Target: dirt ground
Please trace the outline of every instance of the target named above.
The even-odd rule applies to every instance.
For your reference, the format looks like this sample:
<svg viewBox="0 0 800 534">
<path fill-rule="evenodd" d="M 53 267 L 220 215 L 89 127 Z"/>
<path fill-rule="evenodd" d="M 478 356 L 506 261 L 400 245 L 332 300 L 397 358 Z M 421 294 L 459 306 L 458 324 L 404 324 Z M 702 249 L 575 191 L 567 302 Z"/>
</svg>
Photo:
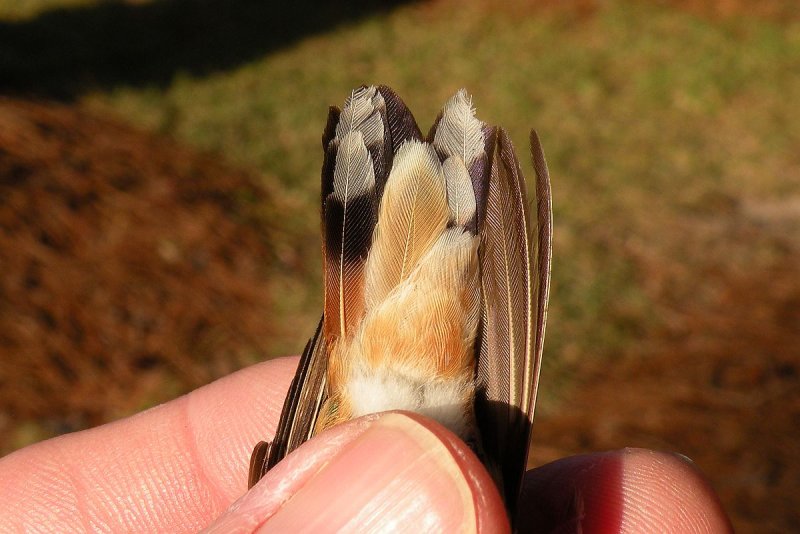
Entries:
<svg viewBox="0 0 800 534">
<path fill-rule="evenodd" d="M 569 454 L 634 446 L 679 452 L 691 458 L 707 475 L 720 496 L 738 532 L 794 532 L 800 528 L 800 461 L 800 394 L 798 388 L 800 384 L 800 295 L 796 268 L 774 266 L 773 270 L 725 280 L 726 289 L 707 310 L 688 313 L 674 330 L 643 341 L 642 350 L 610 364 L 607 360 L 584 366 L 578 384 L 558 412 L 538 415 L 534 426 L 533 463 L 538 464 Z"/>
<path fill-rule="evenodd" d="M 667 319 L 658 330 L 644 332 L 639 342 L 612 358 L 594 358 L 587 354 L 577 369 L 577 383 L 557 412 L 538 414 L 534 425 L 533 464 L 539 464 L 567 454 L 634 446 L 679 452 L 689 457 L 704 471 L 719 494 L 738 532 L 797 532 L 800 528 L 800 281 L 798 263 L 800 256 L 800 196 L 766 202 L 719 199 L 714 215 L 673 221 L 673 243 L 659 250 L 644 244 L 615 246 L 621 253 L 630 256 L 638 267 L 638 283 L 658 306 L 653 312 Z"/>
<path fill-rule="evenodd" d="M 0 98 L 0 352 L 0 451 L 8 451 L 18 443 L 100 423 L 169 398 L 256 360 L 269 336 L 269 321 L 262 320 L 271 308 L 264 265 L 271 261 L 268 227 L 262 215 L 271 203 L 267 195 L 248 174 L 225 167 L 210 155 L 199 155 L 163 139 L 143 135 L 115 122 L 100 119 L 68 106 Z"/>
<path fill-rule="evenodd" d="M 0 452 L 7 452 L 27 441 L 98 424 L 183 392 L 259 358 L 269 331 L 271 302 L 264 265 L 270 263 L 270 196 L 250 174 L 226 166 L 213 156 L 200 154 L 70 106 L 1 98 L 0 111 L 0 351 Z M 627 446 L 679 451 L 693 459 L 708 475 L 740 532 L 786 532 L 800 529 L 800 389 L 800 285 L 797 274 L 800 203 L 791 200 L 776 206 L 733 204 L 721 220 L 708 221 L 684 234 L 697 236 L 680 249 L 703 259 L 688 271 L 677 266 L 665 270 L 662 257 L 643 247 L 625 249 L 639 267 L 640 282 L 671 317 L 663 329 L 644 333 L 640 344 L 615 357 L 590 358 L 576 370 L 575 385 L 559 410 L 536 417 L 534 464 L 567 454 Z M 735 269 L 724 261 L 730 243 L 756 244 L 762 253 L 749 269 Z M 682 297 L 697 290 L 698 281 L 709 286 L 701 305 Z"/>
</svg>

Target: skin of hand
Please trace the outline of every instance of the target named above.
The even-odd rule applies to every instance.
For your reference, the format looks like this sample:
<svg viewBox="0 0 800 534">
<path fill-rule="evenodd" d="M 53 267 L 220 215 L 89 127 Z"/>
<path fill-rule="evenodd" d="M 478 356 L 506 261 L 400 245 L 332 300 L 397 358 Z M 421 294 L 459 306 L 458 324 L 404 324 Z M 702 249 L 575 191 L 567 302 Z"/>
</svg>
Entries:
<svg viewBox="0 0 800 534">
<path fill-rule="evenodd" d="M 364 417 L 337 427 L 308 442 L 272 470 L 248 493 L 246 486 L 249 457 L 255 442 L 274 433 L 283 401 L 298 359 L 286 358 L 252 366 L 170 402 L 116 422 L 35 444 L 0 458 L 0 531 L 225 532 L 382 532 L 387 530 L 421 532 L 503 532 L 509 529 L 502 502 L 487 472 L 467 446 L 440 425 L 416 415 L 396 411 Z M 638 449 L 568 457 L 530 471 L 526 476 L 520 508 L 519 528 L 523 532 L 731 532 L 732 528 L 713 490 L 695 466 L 681 456 Z"/>
</svg>

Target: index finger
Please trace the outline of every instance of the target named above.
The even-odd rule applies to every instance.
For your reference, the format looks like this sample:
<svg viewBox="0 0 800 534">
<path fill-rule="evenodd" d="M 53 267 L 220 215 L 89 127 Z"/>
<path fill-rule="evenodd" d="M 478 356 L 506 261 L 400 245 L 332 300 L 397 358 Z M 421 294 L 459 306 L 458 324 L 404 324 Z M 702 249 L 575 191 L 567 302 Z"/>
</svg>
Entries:
<svg viewBox="0 0 800 534">
<path fill-rule="evenodd" d="M 76 530 L 151 531 L 197 531 L 219 515 L 237 498 L 246 491 L 249 457 L 255 443 L 274 434 L 283 401 L 297 364 L 297 358 L 283 358 L 246 368 L 174 400 L 128 418 L 92 429 L 52 439 L 15 452 L 0 460 L 0 476 L 4 505 L 0 518 L 0 531 L 24 529 L 27 525 L 72 527 Z"/>
</svg>

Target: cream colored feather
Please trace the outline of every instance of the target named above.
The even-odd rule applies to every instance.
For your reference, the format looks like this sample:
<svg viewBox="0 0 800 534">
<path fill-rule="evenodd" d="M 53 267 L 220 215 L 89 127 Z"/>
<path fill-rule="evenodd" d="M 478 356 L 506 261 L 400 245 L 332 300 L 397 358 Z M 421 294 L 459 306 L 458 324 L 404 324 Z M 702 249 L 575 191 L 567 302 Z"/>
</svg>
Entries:
<svg viewBox="0 0 800 534">
<path fill-rule="evenodd" d="M 367 311 L 384 299 L 389 292 L 407 277 L 420 258 L 427 252 L 445 229 L 449 216 L 442 169 L 435 151 L 431 145 L 414 141 L 410 141 L 401 146 L 396 156 L 380 205 L 378 221 L 373 239 L 373 245 L 366 263 L 365 282 L 365 298 Z"/>
<path fill-rule="evenodd" d="M 470 98 L 464 89 L 460 89 L 445 105 L 433 141 L 437 149 L 446 156 L 460 156 L 468 169 L 475 160 L 485 153 L 484 145 L 485 141 L 482 129 L 483 123 L 475 117 L 475 112 Z"/>
<path fill-rule="evenodd" d="M 445 160 L 442 167 L 446 183 L 448 205 L 449 207 L 451 219 L 454 223 L 462 226 L 466 225 L 475 214 L 476 208 L 476 201 L 469 174 L 462 159 L 457 156 L 451 156 Z"/>
<path fill-rule="evenodd" d="M 383 98 L 373 85 L 353 91 L 345 103 L 336 128 L 336 138 L 342 139 L 349 132 L 360 130 L 364 136 L 364 141 L 367 146 L 384 139 L 384 124 L 380 114 L 374 112 L 385 105 Z"/>
<path fill-rule="evenodd" d="M 337 199 L 344 203 L 360 194 L 366 193 L 375 186 L 375 179 L 371 156 L 366 147 L 364 135 L 359 130 L 347 132 L 341 140 L 337 155 L 334 173 L 334 188 L 333 193 Z"/>
</svg>

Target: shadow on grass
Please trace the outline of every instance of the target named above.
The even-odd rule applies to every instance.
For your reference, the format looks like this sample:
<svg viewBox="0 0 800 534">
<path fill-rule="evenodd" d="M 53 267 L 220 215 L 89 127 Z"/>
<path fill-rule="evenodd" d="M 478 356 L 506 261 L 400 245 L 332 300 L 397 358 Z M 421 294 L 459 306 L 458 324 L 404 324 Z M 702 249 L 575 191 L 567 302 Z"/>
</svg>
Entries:
<svg viewBox="0 0 800 534">
<path fill-rule="evenodd" d="M 69 99 L 90 88 L 107 88 L 119 85 L 165 85 L 178 71 L 200 75 L 231 68 L 292 44 L 310 35 L 373 15 L 383 13 L 409 0 L 358 0 L 353 2 L 310 0 L 283 2 L 264 0 L 155 0 L 144 5 L 104 2 L 95 5 L 50 10 L 33 19 L 17 22 L 0 22 L 0 87 L 5 91 Z"/>
</svg>

